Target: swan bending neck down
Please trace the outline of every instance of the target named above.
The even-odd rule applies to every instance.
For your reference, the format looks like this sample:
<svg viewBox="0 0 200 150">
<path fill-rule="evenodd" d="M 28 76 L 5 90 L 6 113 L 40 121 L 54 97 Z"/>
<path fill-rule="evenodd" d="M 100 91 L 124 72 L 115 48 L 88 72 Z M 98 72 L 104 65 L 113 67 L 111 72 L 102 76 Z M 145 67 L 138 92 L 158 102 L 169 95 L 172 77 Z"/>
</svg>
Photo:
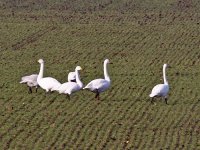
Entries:
<svg viewBox="0 0 200 150">
<path fill-rule="evenodd" d="M 86 85 L 83 89 L 87 89 L 95 93 L 96 93 L 95 98 L 97 98 L 99 101 L 100 97 L 99 94 L 102 92 L 106 91 L 110 86 L 111 82 L 110 78 L 108 74 L 107 68 L 107 64 L 110 63 L 108 59 L 107 59 L 105 60 L 104 61 L 104 79 L 97 79 L 93 80 Z"/>
<path fill-rule="evenodd" d="M 78 71 L 83 69 L 79 66 L 78 65 L 75 69 L 76 78 L 76 82 L 68 82 L 64 83 L 59 87 L 57 91 L 61 94 L 62 94 L 62 93 L 67 95 L 70 100 L 70 95 L 74 92 L 81 90 L 83 88 L 83 84 L 80 79 L 79 73 Z"/>
<path fill-rule="evenodd" d="M 164 97 L 166 105 L 167 103 L 167 97 L 169 90 L 169 86 L 168 82 L 166 78 L 166 72 L 167 64 L 164 64 L 163 67 L 163 76 L 164 84 L 159 84 L 155 86 L 154 87 L 152 90 L 151 94 L 149 95 L 152 99 L 151 103 L 152 101 L 153 103 L 153 98 L 156 97 Z"/>
<path fill-rule="evenodd" d="M 34 74 L 27 76 L 23 76 L 21 79 L 20 83 L 23 84 L 27 84 L 27 85 L 29 89 L 28 93 L 32 93 L 32 87 L 35 87 L 36 89 L 36 94 L 37 92 L 38 86 L 39 86 L 37 82 L 37 80 L 38 74 Z"/>
<path fill-rule="evenodd" d="M 61 85 L 62 84 L 55 79 L 51 77 L 45 77 L 45 78 L 43 77 L 44 67 L 44 61 L 41 59 L 38 60 L 38 61 L 40 64 L 40 69 L 38 77 L 37 76 L 37 81 L 39 85 L 42 89 L 46 90 L 46 92 L 53 91 L 57 90 Z"/>
</svg>

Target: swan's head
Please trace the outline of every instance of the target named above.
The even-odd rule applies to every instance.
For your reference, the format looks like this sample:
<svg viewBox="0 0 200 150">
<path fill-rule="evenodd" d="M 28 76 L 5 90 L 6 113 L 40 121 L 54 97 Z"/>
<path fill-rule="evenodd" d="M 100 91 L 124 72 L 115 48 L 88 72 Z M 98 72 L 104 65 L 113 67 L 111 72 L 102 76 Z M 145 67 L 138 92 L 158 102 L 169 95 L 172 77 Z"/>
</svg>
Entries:
<svg viewBox="0 0 200 150">
<path fill-rule="evenodd" d="M 104 62 L 104 63 L 108 64 L 106 63 L 110 63 L 109 60 L 110 59 L 105 59 Z"/>
<path fill-rule="evenodd" d="M 79 66 L 77 66 L 75 70 L 81 70 L 83 69 Z"/>
<path fill-rule="evenodd" d="M 43 59 L 39 59 L 38 62 L 41 63 L 39 64 L 44 63 Z"/>
<path fill-rule="evenodd" d="M 169 65 L 165 64 L 162 66 L 166 68 L 166 67 Z"/>
</svg>

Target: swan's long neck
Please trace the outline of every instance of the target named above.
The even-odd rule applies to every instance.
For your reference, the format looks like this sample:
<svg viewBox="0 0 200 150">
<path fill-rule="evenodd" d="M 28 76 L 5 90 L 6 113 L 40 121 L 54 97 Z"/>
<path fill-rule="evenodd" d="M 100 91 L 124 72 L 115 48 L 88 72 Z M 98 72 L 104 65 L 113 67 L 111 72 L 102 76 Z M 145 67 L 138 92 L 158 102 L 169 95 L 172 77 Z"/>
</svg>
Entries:
<svg viewBox="0 0 200 150">
<path fill-rule="evenodd" d="M 78 70 L 75 70 L 76 76 L 76 82 L 80 87 L 81 89 L 83 87 L 83 83 L 81 82 Z"/>
<path fill-rule="evenodd" d="M 104 62 L 104 74 L 105 80 L 109 81 L 110 83 L 110 78 L 108 74 L 107 67 L 107 63 Z"/>
<path fill-rule="evenodd" d="M 166 78 L 166 66 L 163 66 L 163 74 L 164 84 L 167 84 L 168 86 L 168 82 Z"/>
<path fill-rule="evenodd" d="M 40 69 L 39 74 L 37 78 L 38 81 L 40 79 L 43 78 L 44 67 L 44 63 L 41 63 L 40 65 Z"/>
</svg>

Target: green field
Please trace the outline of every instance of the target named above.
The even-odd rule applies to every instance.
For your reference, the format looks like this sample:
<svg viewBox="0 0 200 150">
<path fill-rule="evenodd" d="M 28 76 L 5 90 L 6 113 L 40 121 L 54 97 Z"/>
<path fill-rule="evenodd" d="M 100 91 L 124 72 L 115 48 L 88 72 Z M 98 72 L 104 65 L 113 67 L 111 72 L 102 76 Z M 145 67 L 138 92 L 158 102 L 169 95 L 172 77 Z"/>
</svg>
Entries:
<svg viewBox="0 0 200 150">
<path fill-rule="evenodd" d="M 120 1 L 104 0 L 73 0 L 60 0 L 56 1 L 50 0 L 4 1 L 0 0 L 0 124 L 0 149 L 30 150 L 35 149 L 69 149 L 80 150 L 84 149 L 143 150 L 172 150 L 177 149 L 200 150 L 200 144 L 200 15 L 200 2 L 196 0 L 167 0 L 163 1 L 153 0 L 124 0 Z M 103 77 L 103 62 L 107 57 L 113 64 L 108 65 L 108 70 L 112 83 L 110 89 L 100 95 L 101 101 L 94 100 L 94 93 L 82 90 L 71 95 L 70 101 L 64 95 L 60 95 L 56 92 L 48 95 L 41 89 L 36 93 L 29 94 L 26 86 L 18 83 L 22 76 L 40 72 L 37 59 L 44 58 L 45 64 L 44 76 L 51 76 L 63 83 L 67 81 L 67 74 L 79 64 L 83 69 L 80 74 L 84 86 L 93 79 Z M 162 65 L 166 63 L 173 67 L 166 70 L 170 88 L 168 106 L 162 99 L 157 99 L 153 105 L 150 101 L 149 95 L 154 85 L 162 82 Z"/>
</svg>

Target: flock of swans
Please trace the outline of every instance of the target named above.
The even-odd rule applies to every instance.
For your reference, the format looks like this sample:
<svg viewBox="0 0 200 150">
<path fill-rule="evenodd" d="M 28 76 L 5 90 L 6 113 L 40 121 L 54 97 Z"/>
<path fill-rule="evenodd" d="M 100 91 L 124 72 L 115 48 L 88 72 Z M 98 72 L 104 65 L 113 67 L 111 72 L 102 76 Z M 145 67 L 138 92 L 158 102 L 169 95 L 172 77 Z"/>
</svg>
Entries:
<svg viewBox="0 0 200 150">
<path fill-rule="evenodd" d="M 22 77 L 20 83 L 22 83 L 27 84 L 27 85 L 29 89 L 29 93 L 32 93 L 32 88 L 35 87 L 37 92 L 38 87 L 40 87 L 46 91 L 46 93 L 56 91 L 60 93 L 61 94 L 66 94 L 69 99 L 71 94 L 78 91 L 82 89 L 86 89 L 94 93 L 95 93 L 95 98 L 99 100 L 100 98 L 99 94 L 107 90 L 110 86 L 111 82 L 107 69 L 107 64 L 109 64 L 110 63 L 108 59 L 106 59 L 105 58 L 103 67 L 104 69 L 104 79 L 97 79 L 93 80 L 90 82 L 84 87 L 79 75 L 79 71 L 83 69 L 79 66 L 75 67 L 75 72 L 70 72 L 68 75 L 68 82 L 66 82 L 62 84 L 58 81 L 55 79 L 51 77 L 43 77 L 44 69 L 44 60 L 42 59 L 37 60 L 40 64 L 40 69 L 39 74 L 34 74 L 27 76 Z M 163 84 L 159 84 L 153 87 L 151 94 L 148 96 L 152 98 L 151 102 L 153 102 L 153 101 L 155 97 L 163 97 L 165 101 L 166 105 L 167 103 L 167 98 L 169 90 L 169 85 L 166 78 L 166 72 L 167 64 L 163 64 L 163 76 L 164 82 Z"/>
<path fill-rule="evenodd" d="M 61 94 L 66 94 L 69 99 L 71 94 L 78 91 L 82 89 L 86 89 L 91 91 L 95 93 L 95 98 L 100 99 L 99 95 L 100 93 L 105 91 L 106 90 L 110 87 L 110 82 L 111 82 L 110 78 L 108 74 L 107 68 L 107 64 L 109 64 L 110 63 L 108 59 L 107 58 L 104 62 L 104 75 L 105 79 L 97 79 L 93 80 L 90 82 L 84 87 L 83 84 L 80 79 L 79 72 L 79 71 L 83 69 L 79 66 L 78 65 L 75 69 L 75 72 L 70 72 L 68 75 L 68 82 L 66 82 L 62 84 L 58 81 L 55 79 L 51 77 L 43 77 L 44 69 L 44 61 L 43 59 L 39 59 L 38 61 L 40 64 L 40 69 L 39 74 L 33 74 L 29 76 L 26 76 L 22 77 L 20 83 L 26 83 L 29 88 L 29 93 L 32 93 L 32 88 L 35 87 L 37 93 L 37 88 L 40 87 L 46 91 L 46 93 L 56 91 L 60 93 Z"/>
</svg>

